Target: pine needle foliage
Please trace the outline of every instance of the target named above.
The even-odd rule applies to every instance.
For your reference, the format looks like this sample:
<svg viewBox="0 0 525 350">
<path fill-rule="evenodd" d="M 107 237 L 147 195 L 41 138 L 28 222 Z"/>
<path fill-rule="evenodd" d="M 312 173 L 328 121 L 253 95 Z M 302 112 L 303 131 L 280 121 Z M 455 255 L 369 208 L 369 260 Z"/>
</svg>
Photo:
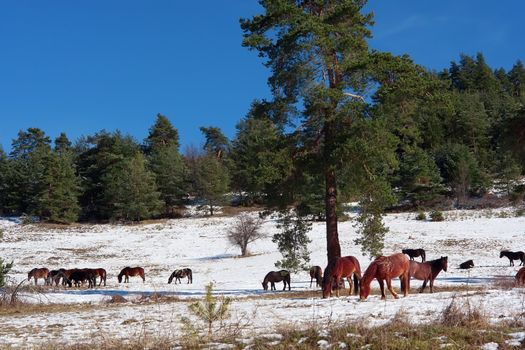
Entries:
<svg viewBox="0 0 525 350">
<path fill-rule="evenodd" d="M 206 287 L 206 294 L 203 300 L 193 303 L 188 306 L 189 310 L 196 316 L 208 325 L 208 335 L 211 335 L 213 323 L 217 321 L 221 322 L 230 315 L 229 308 L 232 299 L 228 297 L 216 297 L 212 295 L 213 283 L 210 282 Z"/>
<path fill-rule="evenodd" d="M 9 263 L 4 263 L 4 261 L 1 257 L 0 259 L 0 288 L 2 288 L 4 287 L 6 283 L 6 279 L 7 275 L 10 271 L 13 266 L 13 262 Z"/>
</svg>

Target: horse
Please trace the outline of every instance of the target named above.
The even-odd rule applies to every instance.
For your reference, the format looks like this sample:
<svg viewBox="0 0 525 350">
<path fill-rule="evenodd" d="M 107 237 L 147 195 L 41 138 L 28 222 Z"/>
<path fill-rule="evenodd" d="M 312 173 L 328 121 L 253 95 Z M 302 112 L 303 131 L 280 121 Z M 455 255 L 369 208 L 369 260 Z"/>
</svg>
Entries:
<svg viewBox="0 0 525 350">
<path fill-rule="evenodd" d="M 178 279 L 179 283 L 182 283 L 181 278 L 187 277 L 188 279 L 187 284 L 192 283 L 192 270 L 189 268 L 185 268 L 181 269 L 177 269 L 173 271 L 168 280 L 168 285 L 169 283 L 170 285 L 174 278 L 175 280 L 174 284 L 176 284 Z"/>
<path fill-rule="evenodd" d="M 121 271 L 118 276 L 118 282 L 120 283 L 122 282 L 122 278 L 124 275 L 124 283 L 129 283 L 129 277 L 132 276 L 139 276 L 143 279 L 143 283 L 145 282 L 145 278 L 144 269 L 141 267 L 134 267 L 132 268 L 128 266 L 121 270 Z"/>
<path fill-rule="evenodd" d="M 107 274 L 105 269 L 101 268 L 94 268 L 96 269 L 92 269 L 95 274 L 95 278 L 98 277 L 100 278 L 99 285 L 100 286 L 104 281 L 104 286 L 106 286 L 106 282 Z M 96 278 L 95 281 L 96 283 Z"/>
<path fill-rule="evenodd" d="M 69 287 L 72 287 L 72 283 L 76 287 L 80 287 L 87 279 L 88 283 L 88 287 L 93 288 L 96 284 L 96 273 L 94 269 L 85 268 L 83 269 L 73 269 L 68 280 Z"/>
<path fill-rule="evenodd" d="M 501 259 L 504 255 L 508 258 L 510 262 L 510 266 L 514 266 L 514 264 L 513 260 L 520 260 L 521 262 L 519 266 L 525 266 L 525 253 L 522 251 L 512 252 L 508 250 L 504 250 L 500 252 L 500 257 Z"/>
<path fill-rule="evenodd" d="M 65 277 L 64 273 L 66 270 L 62 268 L 61 269 L 55 270 L 51 270 L 48 275 L 46 282 L 47 285 L 52 285 L 53 283 L 54 282 L 57 287 L 60 282 L 61 277 L 63 280 Z"/>
<path fill-rule="evenodd" d="M 423 292 L 426 286 L 427 282 L 431 281 L 430 282 L 430 292 L 433 293 L 433 285 L 434 281 L 437 276 L 442 270 L 446 272 L 448 267 L 448 257 L 441 257 L 438 259 L 429 261 L 421 263 L 414 261 L 410 261 L 410 277 L 420 280 L 424 280 L 423 284 L 419 290 L 419 294 Z M 403 285 L 402 289 L 405 287 Z M 407 287 L 410 288 L 410 286 Z"/>
<path fill-rule="evenodd" d="M 424 262 L 426 261 L 426 255 L 425 250 L 420 248 L 421 249 L 402 249 L 402 253 L 405 254 L 407 254 L 410 258 L 410 260 L 414 260 L 415 257 L 421 257 L 423 263 Z"/>
<path fill-rule="evenodd" d="M 288 285 L 288 290 L 291 290 L 290 281 L 290 272 L 286 270 L 282 270 L 278 271 L 271 271 L 266 274 L 262 283 L 263 289 L 266 290 L 268 289 L 268 282 L 272 283 L 271 284 L 271 290 L 276 290 L 275 286 L 275 282 L 280 282 L 282 281 L 284 285 L 283 292 L 286 288 L 287 283 Z"/>
<path fill-rule="evenodd" d="M 309 271 L 310 277 L 311 277 L 310 288 L 312 287 L 312 284 L 314 277 L 316 281 L 316 286 L 320 287 L 321 285 L 322 280 L 323 276 L 323 271 L 321 267 L 319 266 L 312 266 Z"/>
<path fill-rule="evenodd" d="M 40 278 L 44 279 L 44 284 L 48 284 L 46 282 L 48 277 L 49 271 L 47 268 L 43 267 L 44 268 L 34 268 L 29 272 L 28 273 L 28 281 L 30 281 L 32 277 L 33 278 L 34 278 L 35 285 L 37 285 L 37 280 Z"/>
<path fill-rule="evenodd" d="M 525 266 L 521 268 L 520 269 L 517 273 L 515 277 L 517 285 L 524 285 L 525 283 Z"/>
<path fill-rule="evenodd" d="M 331 297 L 332 291 L 332 287 L 335 283 L 336 289 L 336 296 L 339 297 L 340 279 L 346 277 L 349 284 L 349 295 L 352 295 L 352 286 L 351 277 L 353 273 L 355 292 L 357 296 L 359 285 L 359 281 L 361 278 L 361 269 L 358 260 L 352 256 L 346 256 L 344 257 L 339 257 L 334 259 L 329 262 L 326 268 L 322 283 L 322 294 L 323 298 Z"/>
<path fill-rule="evenodd" d="M 370 292 L 370 285 L 373 279 L 376 278 L 380 286 L 382 300 L 386 299 L 384 291 L 384 280 L 386 280 L 387 287 L 395 299 L 399 298 L 397 294 L 393 289 L 391 283 L 391 278 L 400 277 L 402 284 L 401 283 L 405 298 L 408 294 L 410 265 L 409 260 L 403 253 L 398 253 L 390 256 L 380 256 L 373 261 L 366 270 L 361 280 L 360 293 L 360 300 L 366 300 Z"/>
<path fill-rule="evenodd" d="M 469 269 L 474 267 L 474 263 L 472 259 L 471 259 L 464 262 L 459 265 L 459 269 Z"/>
</svg>

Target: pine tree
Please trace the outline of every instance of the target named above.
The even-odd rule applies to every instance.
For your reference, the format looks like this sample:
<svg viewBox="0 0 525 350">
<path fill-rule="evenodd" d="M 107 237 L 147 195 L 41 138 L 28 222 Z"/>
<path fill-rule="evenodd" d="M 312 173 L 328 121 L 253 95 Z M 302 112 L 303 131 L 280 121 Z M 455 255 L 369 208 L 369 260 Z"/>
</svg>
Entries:
<svg viewBox="0 0 525 350">
<path fill-rule="evenodd" d="M 37 128 L 30 128 L 25 131 L 19 131 L 17 139 L 13 140 L 10 156 L 11 171 L 10 174 L 10 200 L 12 201 L 13 209 L 18 213 L 35 214 L 38 209 L 40 202 L 40 196 L 46 188 L 45 175 L 51 153 L 50 140 L 43 131 Z"/>
<path fill-rule="evenodd" d="M 164 203 L 164 210 L 165 215 L 169 216 L 173 215 L 173 211 L 176 206 L 181 203 L 183 197 L 187 192 L 187 185 L 185 181 L 185 173 L 186 171 L 182 157 L 179 152 L 179 139 L 178 132 L 164 115 L 158 114 L 156 122 L 150 129 L 149 136 L 145 139 L 149 163 L 149 169 L 154 173 L 157 188 Z"/>
<path fill-rule="evenodd" d="M 70 143 L 66 135 L 62 133 L 55 141 L 55 150 L 49 157 L 45 173 L 45 184 L 44 189 L 40 195 L 40 202 L 36 214 L 43 220 L 54 222 L 69 223 L 76 221 L 80 210 L 78 199 L 80 188 L 79 184 L 80 182 L 75 172 L 75 167 Z"/>
<path fill-rule="evenodd" d="M 308 170 L 323 175 L 327 249 L 328 261 L 341 256 L 338 232 L 338 202 L 341 186 L 337 177 L 346 172 L 349 176 L 361 176 L 368 171 L 373 175 L 374 168 L 367 165 L 366 157 L 360 157 L 362 150 L 354 154 L 356 144 L 354 127 L 359 120 L 364 121 L 366 111 L 363 97 L 359 95 L 369 81 L 366 77 L 370 61 L 366 39 L 371 36 L 369 27 L 372 23 L 372 14 L 362 14 L 366 1 L 358 0 L 330 1 L 314 1 L 268 0 L 260 3 L 265 13 L 240 21 L 244 34 L 244 45 L 258 51 L 261 57 L 268 59 L 265 63 L 271 70 L 270 84 L 275 101 L 279 107 L 275 110 L 287 112 L 275 115 L 284 117 L 284 124 L 297 126 L 295 132 L 290 135 L 297 149 L 295 166 L 299 174 L 298 164 L 308 164 Z M 359 175 L 351 172 L 350 167 L 369 170 L 358 171 Z M 392 139 L 387 136 L 386 140 L 379 140 L 382 146 Z"/>
<path fill-rule="evenodd" d="M 204 208 L 205 206 L 212 217 L 214 215 L 214 211 L 216 206 L 224 202 L 224 195 L 229 191 L 229 177 L 228 170 L 224 164 L 214 156 L 207 155 L 197 158 L 196 163 L 196 173 L 193 182 L 197 197 L 205 202 Z"/>
</svg>

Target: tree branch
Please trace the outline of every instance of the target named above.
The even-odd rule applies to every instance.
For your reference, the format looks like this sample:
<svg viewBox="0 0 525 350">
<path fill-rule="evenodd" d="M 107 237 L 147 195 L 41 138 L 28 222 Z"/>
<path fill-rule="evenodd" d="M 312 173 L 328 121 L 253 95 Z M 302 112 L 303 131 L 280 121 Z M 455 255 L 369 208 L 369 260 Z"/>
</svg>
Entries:
<svg viewBox="0 0 525 350">
<path fill-rule="evenodd" d="M 360 99 L 364 102 L 365 102 L 364 98 L 362 96 L 354 94 L 347 92 L 343 92 L 344 95 L 349 96 L 355 99 Z"/>
</svg>

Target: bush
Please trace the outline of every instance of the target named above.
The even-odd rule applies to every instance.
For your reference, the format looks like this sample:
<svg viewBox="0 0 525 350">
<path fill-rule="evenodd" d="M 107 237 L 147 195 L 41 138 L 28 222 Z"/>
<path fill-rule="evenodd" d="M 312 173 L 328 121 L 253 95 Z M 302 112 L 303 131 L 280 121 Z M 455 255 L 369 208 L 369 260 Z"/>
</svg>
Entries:
<svg viewBox="0 0 525 350">
<path fill-rule="evenodd" d="M 217 321 L 222 322 L 225 318 L 229 317 L 229 306 L 231 302 L 231 298 L 225 297 L 217 298 L 213 296 L 212 292 L 213 284 L 209 283 L 206 287 L 206 294 L 203 300 L 190 304 L 188 307 L 192 314 L 193 314 L 203 321 L 208 325 L 208 335 L 212 335 L 212 327 L 214 322 Z M 188 320 L 183 318 L 183 323 L 189 326 Z"/>
<path fill-rule="evenodd" d="M 444 216 L 442 212 L 438 210 L 435 210 L 430 213 L 431 222 L 432 221 L 437 222 L 446 220 L 445 219 Z"/>
<path fill-rule="evenodd" d="M 4 264 L 4 261 L 1 257 L 0 259 L 0 288 L 4 287 L 6 285 L 6 281 L 7 275 L 10 271 L 13 266 L 13 262 Z"/>
<path fill-rule="evenodd" d="M 424 211 L 419 211 L 417 215 L 416 216 L 416 220 L 422 221 L 426 221 L 427 219 L 426 215 Z"/>
</svg>

